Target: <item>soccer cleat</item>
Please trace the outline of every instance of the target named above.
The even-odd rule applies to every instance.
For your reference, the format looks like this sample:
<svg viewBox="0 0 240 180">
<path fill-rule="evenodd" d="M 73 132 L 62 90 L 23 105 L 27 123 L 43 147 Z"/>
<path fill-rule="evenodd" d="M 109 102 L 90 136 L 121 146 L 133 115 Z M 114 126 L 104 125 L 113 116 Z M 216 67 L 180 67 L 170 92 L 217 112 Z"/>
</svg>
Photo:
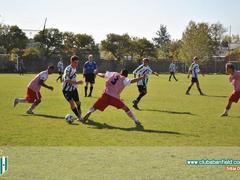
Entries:
<svg viewBox="0 0 240 180">
<path fill-rule="evenodd" d="M 27 110 L 26 113 L 29 114 L 33 114 L 35 113 L 31 110 Z"/>
<path fill-rule="evenodd" d="M 136 128 L 139 129 L 144 129 L 144 126 L 139 122 L 136 123 Z"/>
<path fill-rule="evenodd" d="M 190 95 L 190 93 L 188 92 L 184 93 L 187 95 Z"/>
<path fill-rule="evenodd" d="M 92 95 L 90 94 L 86 97 L 92 97 Z"/>
<path fill-rule="evenodd" d="M 16 106 L 19 102 L 17 98 L 14 99 L 13 107 L 15 108 Z"/>
<path fill-rule="evenodd" d="M 133 107 L 138 110 L 140 110 L 140 109 L 137 104 L 139 103 L 135 100 L 133 100 L 132 104 L 133 102 Z"/>
<path fill-rule="evenodd" d="M 222 115 L 221 113 L 221 117 L 228 116 L 228 115 L 225 111 Z"/>
<path fill-rule="evenodd" d="M 201 96 L 205 96 L 205 94 L 204 93 L 200 93 Z"/>
</svg>

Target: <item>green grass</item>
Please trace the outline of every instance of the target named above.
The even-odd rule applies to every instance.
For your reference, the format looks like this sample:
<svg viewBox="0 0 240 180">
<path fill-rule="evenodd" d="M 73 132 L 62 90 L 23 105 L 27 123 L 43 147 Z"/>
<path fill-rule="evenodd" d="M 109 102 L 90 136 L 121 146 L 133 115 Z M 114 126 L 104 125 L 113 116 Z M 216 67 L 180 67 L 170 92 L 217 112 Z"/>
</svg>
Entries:
<svg viewBox="0 0 240 180">
<path fill-rule="evenodd" d="M 185 75 L 178 75 L 179 82 L 167 82 L 167 75 L 161 75 L 158 77 L 152 76 L 149 83 L 148 94 L 144 97 L 139 105 L 143 111 L 132 110 L 145 127 L 145 131 L 138 131 L 133 128 L 134 124 L 122 110 L 117 110 L 113 107 L 109 107 L 103 112 L 96 111 L 90 118 L 93 122 L 89 125 L 84 125 L 76 123 L 75 125 L 69 125 L 65 122 L 64 117 L 67 113 L 72 113 L 68 104 L 65 100 L 61 92 L 61 84 L 55 82 L 56 75 L 51 75 L 46 83 L 54 86 L 55 90 L 53 92 L 43 88 L 41 89 L 42 97 L 42 102 L 35 110 L 36 115 L 27 115 L 25 112 L 30 104 L 20 104 L 14 109 L 12 105 L 14 97 L 25 97 L 27 84 L 32 79 L 34 75 L 26 75 L 22 77 L 14 74 L 0 74 L 1 87 L 0 92 L 1 97 L 0 106 L 1 118 L 0 145 L 3 146 L 236 146 L 240 145 L 239 116 L 239 104 L 234 104 L 229 117 L 218 117 L 222 112 L 227 101 L 227 97 L 230 93 L 232 88 L 225 75 L 209 75 L 200 78 L 201 86 L 207 96 L 200 96 L 195 86 L 193 87 L 190 96 L 183 95 L 189 82 Z M 83 86 L 79 86 L 79 92 L 82 103 L 83 114 L 88 110 L 102 93 L 104 86 L 104 81 L 98 77 L 93 94 L 94 98 L 87 98 L 83 97 Z M 130 108 L 132 106 L 131 101 L 139 94 L 135 84 L 125 89 L 121 97 Z M 79 74 L 78 78 L 83 77 Z"/>
<path fill-rule="evenodd" d="M 54 92 L 41 88 L 42 102 L 35 110 L 36 115 L 29 115 L 25 113 L 30 104 L 20 104 L 15 108 L 11 107 L 14 97 L 25 97 L 27 84 L 35 76 L 31 74 L 20 76 L 13 74 L 0 74 L 0 80 L 1 84 L 0 93 L 0 154 L 8 155 L 10 159 L 10 170 L 3 177 L 11 179 L 80 179 L 120 179 L 197 179 L 209 176 L 219 179 L 236 179 L 236 172 L 231 172 L 224 170 L 224 166 L 210 166 L 192 167 L 184 165 L 187 159 L 224 159 L 228 158 L 239 159 L 240 133 L 239 129 L 240 115 L 239 104 L 233 104 L 229 117 L 220 117 L 232 88 L 226 75 L 208 75 L 199 78 L 202 89 L 208 96 L 200 96 L 195 86 L 191 89 L 191 96 L 184 95 L 190 80 L 183 74 L 177 74 L 178 82 L 168 82 L 168 75 L 151 76 L 149 81 L 148 94 L 144 97 L 139 105 L 142 111 L 137 111 L 132 108 L 131 102 L 138 94 L 136 84 L 126 88 L 123 92 L 121 97 L 124 101 L 134 112 L 146 129 L 141 131 L 135 129 L 134 124 L 122 110 L 117 110 L 110 106 L 103 112 L 98 111 L 92 114 L 90 123 L 85 125 L 76 123 L 72 126 L 66 123 L 64 117 L 67 113 L 72 113 L 68 104 L 62 95 L 60 83 L 56 83 L 56 74 L 50 76 L 46 83 L 55 87 Z M 92 98 L 83 98 L 83 86 L 79 86 L 79 92 L 82 103 L 82 109 L 84 114 L 102 94 L 104 87 L 104 79 L 97 78 Z M 78 79 L 82 79 L 82 75 L 78 75 Z"/>
</svg>

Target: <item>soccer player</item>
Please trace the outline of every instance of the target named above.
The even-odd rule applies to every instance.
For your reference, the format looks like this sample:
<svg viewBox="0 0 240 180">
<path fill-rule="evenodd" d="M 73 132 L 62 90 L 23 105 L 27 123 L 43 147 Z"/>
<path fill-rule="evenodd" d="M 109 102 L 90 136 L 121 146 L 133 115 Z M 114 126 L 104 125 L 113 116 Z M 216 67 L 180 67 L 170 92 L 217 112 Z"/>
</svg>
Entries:
<svg viewBox="0 0 240 180">
<path fill-rule="evenodd" d="M 169 67 L 170 76 L 169 77 L 169 81 L 171 81 L 171 80 L 172 75 L 175 80 L 176 81 L 178 81 L 175 76 L 176 70 L 176 65 L 173 60 Z"/>
<path fill-rule="evenodd" d="M 70 65 L 65 68 L 63 76 L 62 89 L 63 94 L 66 100 L 69 102 L 71 109 L 77 117 L 79 121 L 81 117 L 81 103 L 79 99 L 79 93 L 78 95 L 77 85 L 79 84 L 83 84 L 83 81 L 81 80 L 77 81 L 76 78 L 76 69 L 78 66 L 79 61 L 79 57 L 75 55 L 70 58 Z"/>
<path fill-rule="evenodd" d="M 41 86 L 42 86 L 48 89 L 53 91 L 54 88 L 51 86 L 46 85 L 45 82 L 48 78 L 48 75 L 53 73 L 54 69 L 54 66 L 49 66 L 47 69 L 47 70 L 41 72 L 37 75 L 36 75 L 34 79 L 29 83 L 27 91 L 27 95 L 26 98 L 15 98 L 14 102 L 14 106 L 15 108 L 18 103 L 30 103 L 32 104 L 29 108 L 26 113 L 29 114 L 34 114 L 33 111 L 41 102 L 41 96 L 40 92 Z"/>
<path fill-rule="evenodd" d="M 62 58 L 60 58 L 59 63 L 58 61 L 57 67 L 59 75 L 56 81 L 58 82 L 59 78 L 61 83 L 62 81 L 62 77 L 64 70 L 64 66 Z"/>
<path fill-rule="evenodd" d="M 85 62 L 83 69 L 83 76 L 85 79 L 85 84 L 86 82 L 85 89 L 85 97 L 90 97 L 92 96 L 93 86 L 94 82 L 95 84 L 95 75 L 96 77 L 95 73 L 97 70 L 96 62 L 94 61 L 93 60 L 93 56 L 91 53 L 88 57 L 88 61 Z M 88 95 L 87 94 L 89 83 L 90 85 L 90 91 Z"/>
<path fill-rule="evenodd" d="M 231 63 L 227 63 L 225 67 L 226 71 L 227 72 L 225 73 L 230 75 L 229 78 L 230 83 L 233 85 L 234 89 L 228 100 L 228 102 L 225 108 L 225 110 L 223 114 L 220 116 L 228 116 L 228 113 L 230 109 L 233 102 L 237 103 L 240 97 L 240 71 L 236 71 L 234 65 Z"/>
<path fill-rule="evenodd" d="M 103 73 L 99 73 L 97 74 L 99 77 L 106 78 L 106 86 L 103 94 L 88 111 L 85 116 L 84 115 L 82 122 L 86 122 L 91 114 L 92 113 L 97 110 L 104 111 L 106 107 L 110 105 L 116 107 L 117 109 L 121 109 L 125 111 L 128 116 L 134 121 L 137 127 L 142 128 L 144 128 L 143 127 L 139 121 L 135 116 L 132 111 L 128 108 L 120 98 L 120 94 L 124 88 L 132 83 L 142 80 L 146 76 L 142 76 L 131 80 L 127 78 L 128 76 L 128 71 L 124 69 L 120 73 L 116 72 L 109 72 L 107 71 L 104 75 Z"/>
<path fill-rule="evenodd" d="M 133 101 L 133 107 L 138 110 L 140 110 L 138 106 L 139 101 L 140 103 L 141 98 L 147 94 L 148 75 L 151 74 L 153 74 L 157 76 L 160 75 L 156 72 L 153 72 L 149 66 L 149 60 L 148 58 L 144 58 L 143 61 L 144 62 L 133 71 L 134 77 L 134 79 L 137 75 L 138 77 L 146 75 L 145 78 L 137 82 L 138 89 L 139 93 L 139 96 L 134 100 Z"/>
<path fill-rule="evenodd" d="M 191 89 L 194 84 L 195 83 L 196 83 L 198 91 L 199 91 L 200 95 L 205 95 L 201 90 L 198 78 L 198 74 L 200 71 L 200 69 L 198 63 L 198 57 L 195 56 L 193 59 L 193 62 L 189 68 L 188 74 L 188 78 L 190 77 L 190 73 L 192 73 L 192 78 L 189 86 L 185 94 L 188 95 L 190 95 L 190 93 L 189 93 Z M 203 73 L 202 75 L 204 76 Z"/>
</svg>

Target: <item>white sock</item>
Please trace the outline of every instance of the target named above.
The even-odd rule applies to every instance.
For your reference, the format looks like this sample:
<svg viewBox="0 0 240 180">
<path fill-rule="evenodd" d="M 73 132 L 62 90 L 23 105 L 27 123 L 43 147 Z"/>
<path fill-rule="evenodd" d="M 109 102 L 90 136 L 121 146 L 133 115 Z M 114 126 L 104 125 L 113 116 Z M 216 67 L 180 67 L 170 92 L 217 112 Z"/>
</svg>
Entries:
<svg viewBox="0 0 240 180">
<path fill-rule="evenodd" d="M 25 99 L 21 98 L 17 98 L 18 103 L 26 103 L 28 101 Z"/>
<path fill-rule="evenodd" d="M 138 119 L 136 117 L 130 109 L 128 112 L 126 112 L 129 117 L 134 120 L 135 123 L 140 123 Z"/>
<path fill-rule="evenodd" d="M 93 107 L 91 107 L 88 111 L 87 113 L 92 113 L 96 111 L 97 110 Z"/>
</svg>

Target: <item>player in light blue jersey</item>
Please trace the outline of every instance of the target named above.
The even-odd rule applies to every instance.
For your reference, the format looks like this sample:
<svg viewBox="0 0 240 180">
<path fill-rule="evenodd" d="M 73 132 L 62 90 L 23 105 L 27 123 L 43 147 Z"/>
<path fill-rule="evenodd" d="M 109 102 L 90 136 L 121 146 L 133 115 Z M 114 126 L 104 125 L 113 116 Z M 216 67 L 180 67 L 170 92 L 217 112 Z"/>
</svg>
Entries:
<svg viewBox="0 0 240 180">
<path fill-rule="evenodd" d="M 191 73 L 192 78 L 189 86 L 185 94 L 188 95 L 190 95 L 190 93 L 189 93 L 191 89 L 194 84 L 195 83 L 196 83 L 198 90 L 200 94 L 200 95 L 204 95 L 204 94 L 201 89 L 200 86 L 198 78 L 198 74 L 200 71 L 200 69 L 198 63 L 198 57 L 194 57 L 193 60 L 193 62 L 189 68 L 188 74 L 188 78 L 189 78 Z M 204 76 L 203 73 L 202 75 Z"/>
</svg>

